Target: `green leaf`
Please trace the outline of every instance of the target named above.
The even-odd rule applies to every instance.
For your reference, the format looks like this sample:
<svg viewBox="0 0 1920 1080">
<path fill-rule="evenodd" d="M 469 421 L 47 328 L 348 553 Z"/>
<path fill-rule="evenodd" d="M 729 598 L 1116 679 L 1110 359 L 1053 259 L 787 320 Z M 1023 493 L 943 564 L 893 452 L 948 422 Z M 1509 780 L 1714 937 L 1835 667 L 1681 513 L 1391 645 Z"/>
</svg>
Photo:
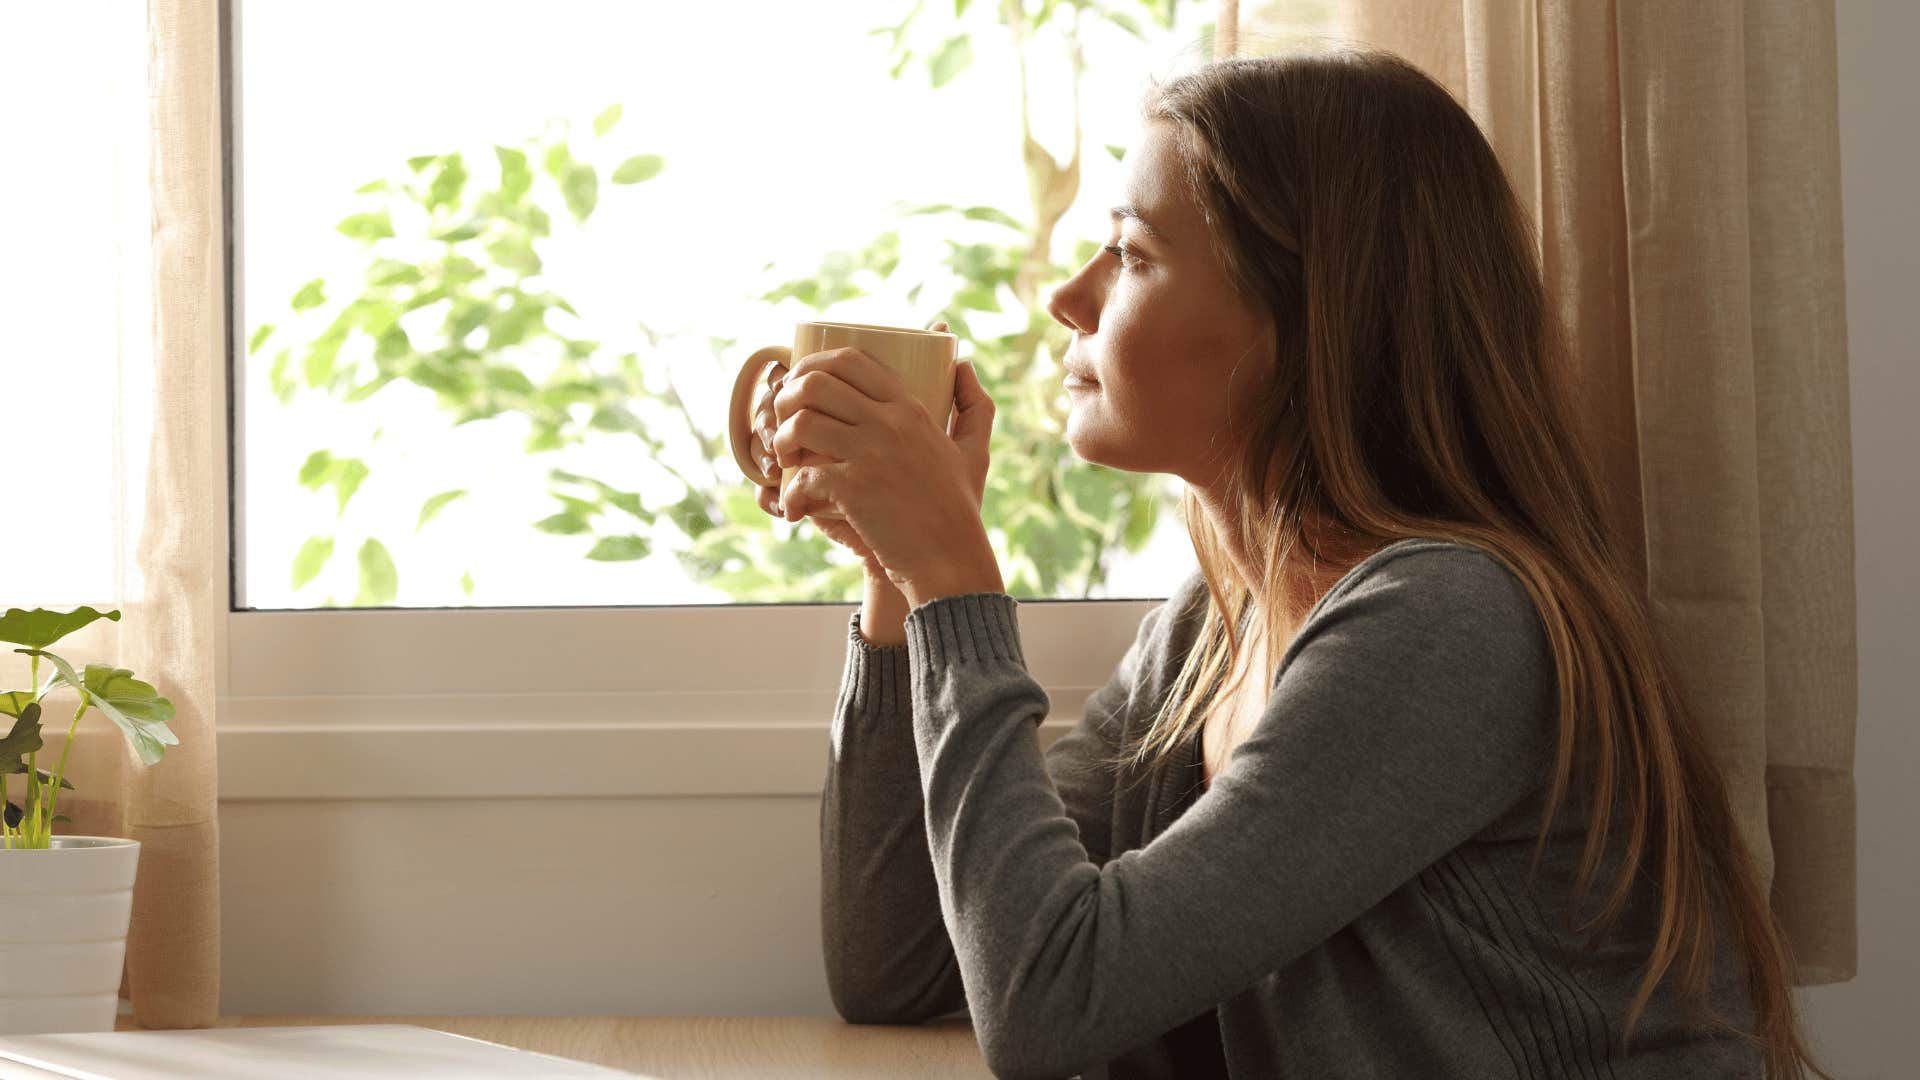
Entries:
<svg viewBox="0 0 1920 1080">
<path fill-rule="evenodd" d="M 531 237 L 516 233 L 499 237 L 486 245 L 486 251 L 500 267 L 528 276 L 539 274 L 542 269 L 542 261 L 532 246 Z"/>
<path fill-rule="evenodd" d="M 572 513 L 561 512 L 535 522 L 533 527 L 543 532 L 556 535 L 575 535 L 590 532 L 592 528 L 588 523 Z"/>
<path fill-rule="evenodd" d="M 368 182 L 355 190 L 356 194 L 378 193 L 391 191 L 391 187 L 388 181 L 382 177 Z"/>
<path fill-rule="evenodd" d="M 484 376 L 488 384 L 496 390 L 510 393 L 531 395 L 536 387 L 527 375 L 517 368 L 501 365 L 491 365 L 484 369 Z"/>
<path fill-rule="evenodd" d="M 438 514 L 443 507 L 454 500 L 467 494 L 466 489 L 453 489 L 436 494 L 429 498 L 422 506 L 416 526 L 416 533 Z"/>
<path fill-rule="evenodd" d="M 363 461 L 353 458 L 336 458 L 325 449 L 313 452 L 303 464 L 298 475 L 299 482 L 312 491 L 322 486 L 331 485 L 336 489 L 338 504 L 337 516 L 344 513 L 345 506 L 370 471 Z"/>
<path fill-rule="evenodd" d="M 952 302 L 956 305 L 972 310 L 998 312 L 1003 309 L 993 287 L 970 284 L 956 292 Z"/>
<path fill-rule="evenodd" d="M 474 590 L 474 581 L 470 572 L 464 572 L 460 580 L 463 594 L 470 597 Z"/>
<path fill-rule="evenodd" d="M 48 656 L 61 671 L 55 682 L 83 689 L 87 701 L 119 726 L 146 766 L 158 763 L 167 745 L 177 745 L 179 740 L 166 726 L 165 721 L 174 716 L 174 707 L 168 699 L 158 696 L 153 686 L 134 678 L 130 670 L 103 664 L 87 664 L 84 675 L 78 675 L 66 661 L 52 654 L 34 650 L 32 654 Z"/>
<path fill-rule="evenodd" d="M 1126 149 L 1125 147 L 1109 144 L 1105 144 L 1105 148 L 1115 160 L 1121 160 L 1124 156 Z"/>
<path fill-rule="evenodd" d="M 377 539 L 369 538 L 363 542 L 358 554 L 360 576 L 358 592 L 353 602 L 355 607 L 370 606 L 391 606 L 397 593 L 397 571 L 387 548 Z"/>
<path fill-rule="evenodd" d="M 349 216 L 338 223 L 335 229 L 344 235 L 369 243 L 381 238 L 391 237 L 395 235 L 388 210 L 384 209 L 360 213 Z"/>
<path fill-rule="evenodd" d="M 264 324 L 257 328 L 250 340 L 248 351 L 249 355 L 256 353 L 261 346 L 273 332 L 275 328 L 272 324 Z"/>
<path fill-rule="evenodd" d="M 426 202 L 429 209 L 456 205 L 468 177 L 462 154 L 456 152 L 446 155 L 439 172 L 430 187 Z"/>
<path fill-rule="evenodd" d="M 664 167 L 664 158 L 656 154 L 644 154 L 631 157 L 620 164 L 612 174 L 612 182 L 618 184 L 629 184 L 638 183 L 652 178 L 660 173 Z"/>
<path fill-rule="evenodd" d="M 24 707 L 7 735 L 0 739 L 0 775 L 26 771 L 26 765 L 23 759 L 41 748 L 44 744 L 40 729 L 41 706 L 36 702 L 29 701 Z"/>
<path fill-rule="evenodd" d="M 51 772 L 44 768 L 34 768 L 34 772 L 37 782 L 42 789 L 54 786 Z M 59 782 L 59 787 L 63 790 L 75 790 L 74 785 L 63 775 Z M 27 766 L 22 762 L 12 771 L 16 774 L 27 773 Z"/>
<path fill-rule="evenodd" d="M 398 375 L 390 374 L 385 374 L 354 388 L 342 397 L 342 401 L 347 404 L 351 404 L 364 400 L 397 379 Z"/>
<path fill-rule="evenodd" d="M 1025 226 L 1006 212 L 993 207 L 985 206 L 974 206 L 961 211 L 966 219 L 988 221 L 1000 224 L 1019 231 L 1025 231 Z"/>
<path fill-rule="evenodd" d="M 366 283 L 371 286 L 380 287 L 388 287 L 401 284 L 418 284 L 424 279 L 418 266 L 400 260 L 381 258 L 373 261 L 366 274 Z"/>
<path fill-rule="evenodd" d="M 367 294 L 351 303 L 344 314 L 350 325 L 357 325 L 371 338 L 377 340 L 395 326 L 402 312 L 396 303 L 374 294 Z"/>
<path fill-rule="evenodd" d="M 82 606 L 64 613 L 42 608 L 31 609 L 9 608 L 0 619 L 0 640 L 41 650 L 102 617 L 118 622 L 122 614 L 117 608 L 103 613 L 90 606 Z"/>
<path fill-rule="evenodd" d="M 577 224 L 583 223 L 593 210 L 597 201 L 597 174 L 591 165 L 578 164 L 568 169 L 559 182 L 567 205 Z"/>
<path fill-rule="evenodd" d="M 500 189 L 501 197 L 509 204 L 518 203 L 530 190 L 532 182 L 532 173 L 525 153 L 517 149 L 495 146 L 495 150 L 499 163 L 501 176 Z"/>
<path fill-rule="evenodd" d="M 559 468 L 552 468 L 548 474 L 554 479 L 594 487 L 601 499 L 615 507 L 645 522 L 652 523 L 657 515 L 644 508 L 637 493 L 621 490 L 599 479 L 581 475 Z M 553 496 L 566 502 L 579 513 L 590 514 L 600 510 L 595 504 L 557 492 L 552 492 Z"/>
<path fill-rule="evenodd" d="M 283 349 L 277 354 L 269 372 L 269 385 L 272 392 L 282 404 L 289 404 L 298 389 L 288 375 L 291 357 L 291 348 Z"/>
<path fill-rule="evenodd" d="M 972 59 L 970 39 L 965 34 L 947 39 L 929 62 L 932 87 L 936 89 L 944 85 L 968 66 Z"/>
<path fill-rule="evenodd" d="M 298 552 L 292 566 L 291 588 L 297 590 L 317 576 L 334 550 L 335 541 L 332 536 L 307 538 Z"/>
<path fill-rule="evenodd" d="M 407 164 L 412 172 L 418 173 L 431 163 L 437 159 L 437 155 L 422 155 L 408 158 Z"/>
<path fill-rule="evenodd" d="M 587 554 L 588 559 L 599 561 L 630 561 L 644 558 L 649 554 L 650 546 L 645 537 L 636 535 L 602 537 Z"/>
<path fill-rule="evenodd" d="M 712 528 L 714 524 L 708 512 L 706 500 L 698 492 L 689 490 L 680 500 L 663 508 L 662 512 L 684 533 L 691 539 L 697 540 L 702 534 Z"/>
<path fill-rule="evenodd" d="M 452 244 L 477 237 L 485 230 L 485 221 L 478 218 L 473 218 L 451 228 L 430 233 L 430 238 Z"/>
<path fill-rule="evenodd" d="M 324 278 L 315 278 L 304 285 L 295 293 L 290 302 L 291 309 L 301 311 L 316 307 L 325 302 L 324 285 Z"/>
<path fill-rule="evenodd" d="M 632 432 L 643 433 L 647 430 L 643 420 L 624 405 L 614 403 L 602 405 L 594 411 L 589 420 L 588 427 L 592 430 L 613 433 Z"/>
<path fill-rule="evenodd" d="M 344 328 L 331 328 L 315 341 L 307 356 L 303 358 L 302 371 L 307 384 L 318 389 L 331 383 L 335 370 L 335 360 L 346 335 Z"/>
<path fill-rule="evenodd" d="M 593 128 L 597 136 L 603 136 L 622 118 L 623 110 L 621 103 L 614 103 L 603 110 L 596 116 L 593 122 Z"/>
</svg>

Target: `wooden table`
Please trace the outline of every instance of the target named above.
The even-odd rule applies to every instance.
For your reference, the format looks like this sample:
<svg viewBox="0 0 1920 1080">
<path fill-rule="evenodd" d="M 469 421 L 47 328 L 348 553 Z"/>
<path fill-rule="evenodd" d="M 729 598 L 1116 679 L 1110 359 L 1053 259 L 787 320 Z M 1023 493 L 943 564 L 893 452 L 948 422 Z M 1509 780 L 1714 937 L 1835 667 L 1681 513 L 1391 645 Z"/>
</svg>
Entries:
<svg viewBox="0 0 1920 1080">
<path fill-rule="evenodd" d="M 963 1018 L 909 1026 L 853 1025 L 831 1017 L 605 1017 L 282 1015 L 221 1017 L 216 1027 L 268 1027 L 337 1024 L 410 1024 L 674 1080 L 685 1078 L 804 1078 L 845 1077 L 988 1078 L 992 1075 L 985 1065 L 970 1022 Z M 131 1016 L 119 1016 L 115 1030 L 140 1030 Z"/>
</svg>

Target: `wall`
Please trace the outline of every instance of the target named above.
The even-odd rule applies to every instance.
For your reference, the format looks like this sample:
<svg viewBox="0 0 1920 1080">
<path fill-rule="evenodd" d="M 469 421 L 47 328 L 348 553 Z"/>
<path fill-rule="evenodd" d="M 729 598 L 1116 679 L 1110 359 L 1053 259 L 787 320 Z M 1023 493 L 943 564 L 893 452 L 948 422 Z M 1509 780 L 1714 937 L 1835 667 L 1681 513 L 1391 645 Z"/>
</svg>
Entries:
<svg viewBox="0 0 1920 1080">
<path fill-rule="evenodd" d="M 1920 75 L 1911 58 L 1911 42 L 1920 38 L 1920 6 L 1900 0 L 1839 0 L 1837 25 L 1849 340 L 1860 696 L 1856 768 L 1858 786 L 1859 976 L 1847 984 L 1802 990 L 1803 1016 L 1820 1065 L 1844 1080 L 1891 1080 L 1914 1076 L 1920 1048 L 1915 997 L 1920 988 L 1920 853 L 1913 829 L 1920 820 L 1920 718 L 1909 679 L 1920 669 L 1920 579 L 1914 557 L 1920 549 L 1920 429 L 1913 414 L 1920 405 L 1920 350 L 1912 326 L 1912 308 L 1920 289 L 1920 214 L 1915 207 L 1920 154 L 1913 113 L 1920 100 Z"/>
</svg>

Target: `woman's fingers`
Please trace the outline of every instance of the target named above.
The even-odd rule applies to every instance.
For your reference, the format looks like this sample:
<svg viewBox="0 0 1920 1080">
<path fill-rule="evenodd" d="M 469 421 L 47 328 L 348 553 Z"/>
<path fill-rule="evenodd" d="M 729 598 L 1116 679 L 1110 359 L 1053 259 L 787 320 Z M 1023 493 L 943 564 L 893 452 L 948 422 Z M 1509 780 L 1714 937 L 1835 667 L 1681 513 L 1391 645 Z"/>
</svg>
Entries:
<svg viewBox="0 0 1920 1080">
<path fill-rule="evenodd" d="M 806 442 L 805 451 L 840 461 L 851 459 L 854 448 L 850 435 L 851 429 L 870 416 L 875 407 L 874 401 L 859 389 L 830 373 L 808 370 L 787 383 L 775 397 L 774 406 L 775 416 L 772 443 L 774 455 L 787 468 L 803 464 L 801 442 Z M 795 429 L 796 422 L 807 424 L 808 432 L 804 440 Z"/>
<path fill-rule="evenodd" d="M 767 379 L 768 388 L 761 396 L 754 411 L 754 432 L 759 437 L 762 449 L 771 454 L 772 439 L 778 424 L 773 402 L 784 382 L 788 370 L 784 365 L 774 364 L 769 367 Z"/>
</svg>

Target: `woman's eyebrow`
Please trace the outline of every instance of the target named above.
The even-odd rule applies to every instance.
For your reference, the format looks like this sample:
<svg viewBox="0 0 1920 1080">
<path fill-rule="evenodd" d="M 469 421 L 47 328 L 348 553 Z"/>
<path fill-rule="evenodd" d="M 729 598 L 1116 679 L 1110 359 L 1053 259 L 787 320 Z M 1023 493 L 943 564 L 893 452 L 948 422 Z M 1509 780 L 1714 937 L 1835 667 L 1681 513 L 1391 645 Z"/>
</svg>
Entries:
<svg viewBox="0 0 1920 1080">
<path fill-rule="evenodd" d="M 1110 220 L 1118 221 L 1123 218 L 1132 218 L 1144 233 L 1164 244 L 1172 246 L 1170 239 L 1160 230 L 1151 224 L 1133 204 L 1124 203 L 1110 208 Z"/>
</svg>

